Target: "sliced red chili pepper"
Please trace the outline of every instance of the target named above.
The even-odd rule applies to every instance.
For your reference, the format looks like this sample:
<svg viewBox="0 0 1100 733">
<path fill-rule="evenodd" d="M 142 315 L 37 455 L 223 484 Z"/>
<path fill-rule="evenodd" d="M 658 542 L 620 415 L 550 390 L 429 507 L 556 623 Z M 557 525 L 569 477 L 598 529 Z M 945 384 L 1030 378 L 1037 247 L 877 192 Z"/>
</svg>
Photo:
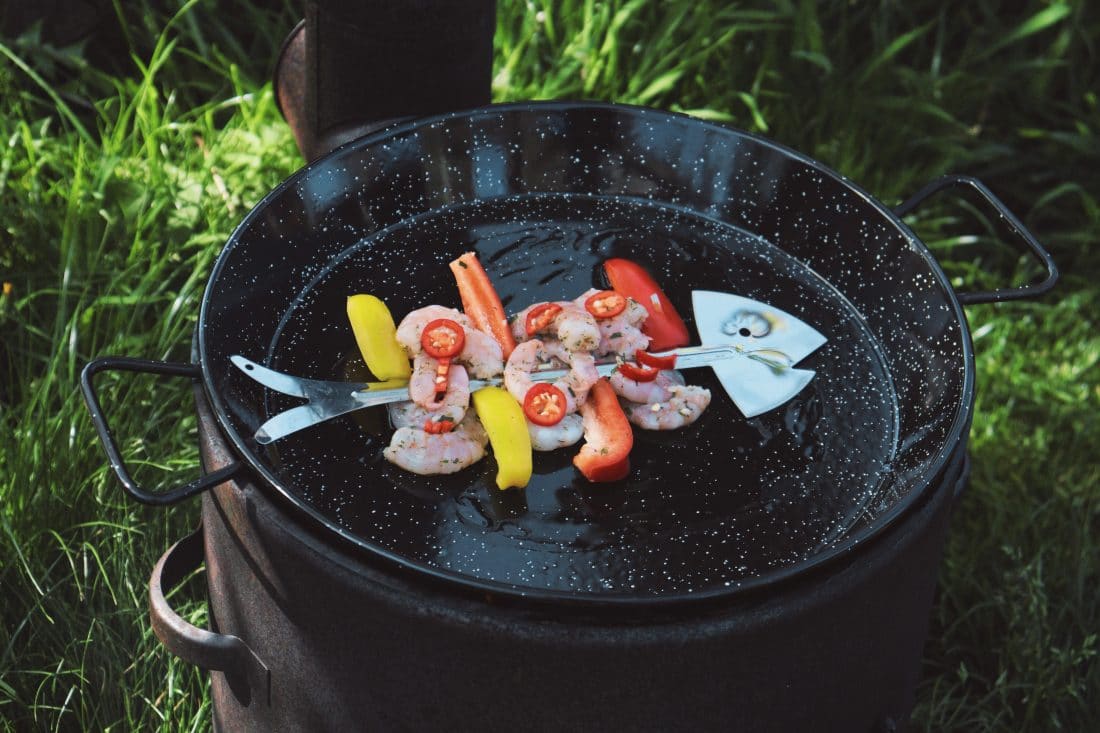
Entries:
<svg viewBox="0 0 1100 733">
<path fill-rule="evenodd" d="M 438 362 L 434 384 L 435 384 L 435 393 L 438 395 L 445 394 L 448 388 L 450 365 L 451 361 L 449 357 L 439 358 Z"/>
<path fill-rule="evenodd" d="M 678 314 L 669 299 L 646 270 L 632 261 L 620 258 L 613 258 L 604 262 L 604 270 L 612 287 L 619 293 L 636 301 L 646 308 L 649 314 L 642 326 L 643 333 L 650 337 L 649 348 L 659 352 L 686 345 L 690 342 L 690 335 L 683 321 Z"/>
<path fill-rule="evenodd" d="M 637 382 L 647 382 L 652 381 L 658 376 L 659 370 L 641 367 L 630 363 L 619 364 L 618 371 L 625 377 Z"/>
<path fill-rule="evenodd" d="M 546 328 L 552 323 L 554 319 L 562 310 L 562 306 L 556 303 L 547 302 L 535 306 L 528 311 L 525 321 L 525 328 L 527 336 L 532 336 Z"/>
<path fill-rule="evenodd" d="M 424 422 L 423 430 L 430 434 L 442 434 L 452 431 L 455 427 L 454 421 L 448 418 L 446 419 L 434 420 L 430 418 Z"/>
<path fill-rule="evenodd" d="M 533 385 L 526 393 L 523 405 L 524 414 L 530 422 L 542 426 L 552 426 L 558 424 L 564 418 L 567 404 L 566 396 L 560 389 L 553 385 L 545 382 Z"/>
<path fill-rule="evenodd" d="M 651 367 L 660 370 L 674 369 L 677 357 L 675 353 L 665 356 L 658 356 L 651 354 L 644 350 L 639 349 L 635 353 L 635 359 L 639 364 Z"/>
<path fill-rule="evenodd" d="M 574 464 L 588 480 L 595 482 L 615 481 L 625 478 L 630 471 L 629 454 L 633 445 L 633 433 L 629 422 L 619 403 L 618 398 L 606 378 L 601 378 L 593 387 L 586 401 L 580 408 L 583 421 L 585 444 L 574 459 Z"/>
<path fill-rule="evenodd" d="M 463 349 L 465 342 L 465 331 L 461 325 L 451 319 L 435 319 L 426 325 L 421 336 L 421 344 L 428 355 L 438 359 L 442 359 L 457 356 Z"/>
<path fill-rule="evenodd" d="M 626 309 L 626 298 L 613 290 L 605 290 L 594 294 L 585 300 L 585 308 L 590 314 L 599 319 L 611 318 L 618 315 Z"/>
</svg>

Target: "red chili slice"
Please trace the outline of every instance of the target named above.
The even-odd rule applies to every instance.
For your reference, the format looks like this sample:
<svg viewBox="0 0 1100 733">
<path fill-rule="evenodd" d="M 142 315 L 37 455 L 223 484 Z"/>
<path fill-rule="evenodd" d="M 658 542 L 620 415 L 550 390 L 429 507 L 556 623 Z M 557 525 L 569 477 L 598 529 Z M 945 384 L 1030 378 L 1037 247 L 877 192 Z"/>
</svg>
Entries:
<svg viewBox="0 0 1100 733">
<path fill-rule="evenodd" d="M 599 319 L 611 318 L 618 315 L 626 309 L 626 298 L 613 290 L 605 290 L 594 294 L 585 300 L 585 308 L 590 314 Z"/>
<path fill-rule="evenodd" d="M 566 396 L 560 389 L 548 383 L 539 383 L 532 386 L 526 393 L 523 405 L 524 412 L 529 421 L 539 426 L 552 426 L 558 424 L 564 418 L 567 404 Z"/>
<path fill-rule="evenodd" d="M 559 304 L 547 302 L 534 306 L 528 313 L 525 320 L 525 328 L 527 336 L 532 336 L 546 328 L 551 324 L 556 316 L 563 310 Z"/>
<path fill-rule="evenodd" d="M 657 356 L 640 349 L 635 352 L 635 360 L 640 364 L 660 370 L 674 369 L 677 357 L 675 353 L 665 356 Z"/>
<path fill-rule="evenodd" d="M 449 378 L 449 373 L 451 358 L 444 357 L 439 359 L 436 371 L 435 384 L 435 394 L 440 395 L 447 391 Z"/>
<path fill-rule="evenodd" d="M 455 428 L 455 424 L 451 419 L 439 420 L 435 420 L 429 419 L 424 422 L 423 430 L 430 434 L 443 434 L 451 431 Z"/>
<path fill-rule="evenodd" d="M 644 368 L 630 363 L 622 363 L 618 368 L 621 374 L 627 378 L 637 382 L 646 382 L 653 381 L 657 376 L 659 371 L 655 369 Z"/>
<path fill-rule="evenodd" d="M 465 341 L 465 331 L 461 325 L 450 319 L 435 319 L 426 325 L 421 336 L 421 344 L 428 355 L 438 359 L 450 358 L 458 355 L 462 351 Z"/>
</svg>

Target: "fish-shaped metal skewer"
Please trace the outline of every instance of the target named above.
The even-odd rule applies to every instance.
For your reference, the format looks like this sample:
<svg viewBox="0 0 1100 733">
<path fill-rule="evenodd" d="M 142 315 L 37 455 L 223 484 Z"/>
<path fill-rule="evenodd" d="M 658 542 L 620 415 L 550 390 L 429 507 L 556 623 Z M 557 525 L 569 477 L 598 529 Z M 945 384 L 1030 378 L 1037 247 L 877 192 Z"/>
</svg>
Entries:
<svg viewBox="0 0 1100 733">
<path fill-rule="evenodd" d="M 814 372 L 792 368 L 794 364 L 825 343 L 826 338 L 801 321 L 779 310 L 740 296 L 710 291 L 693 291 L 693 306 L 702 345 L 663 352 L 656 356 L 677 354 L 676 369 L 688 369 L 708 366 L 713 368 L 725 390 L 746 417 L 752 417 L 784 403 L 796 395 L 814 377 Z M 242 356 L 234 355 L 229 358 L 242 372 L 261 384 L 282 393 L 307 399 L 307 403 L 282 412 L 266 421 L 254 434 L 258 443 L 267 444 L 315 424 L 356 410 L 410 399 L 407 386 L 398 382 L 360 383 L 318 380 L 296 377 L 272 370 Z M 554 381 L 567 374 L 567 369 L 547 368 L 532 372 L 533 381 Z M 500 386 L 502 378 L 469 381 L 471 392 L 486 386 Z M 618 360 L 604 360 L 595 367 L 601 375 L 608 375 L 618 366 Z"/>
<path fill-rule="evenodd" d="M 731 344 L 749 357 L 743 361 L 714 363 L 712 367 L 727 394 L 746 417 L 754 417 L 784 404 L 800 392 L 815 377 L 815 372 L 792 367 L 827 342 L 826 337 L 799 319 L 777 308 L 735 294 L 702 290 L 692 291 L 692 302 L 697 331 L 704 346 L 712 344 Z M 786 362 L 786 368 L 775 369 L 775 360 Z"/>
</svg>

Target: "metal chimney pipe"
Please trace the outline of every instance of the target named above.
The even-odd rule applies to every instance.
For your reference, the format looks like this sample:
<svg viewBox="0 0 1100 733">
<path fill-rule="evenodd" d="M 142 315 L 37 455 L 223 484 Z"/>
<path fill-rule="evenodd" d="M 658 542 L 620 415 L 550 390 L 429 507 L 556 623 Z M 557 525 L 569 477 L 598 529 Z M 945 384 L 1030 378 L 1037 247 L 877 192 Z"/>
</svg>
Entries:
<svg viewBox="0 0 1100 733">
<path fill-rule="evenodd" d="M 293 132 L 305 159 L 312 160 L 342 143 L 399 120 L 484 105 L 490 101 L 493 32 L 495 28 L 495 0 L 307 0 L 304 20 L 290 33 L 281 50 L 274 76 L 277 104 Z"/>
</svg>

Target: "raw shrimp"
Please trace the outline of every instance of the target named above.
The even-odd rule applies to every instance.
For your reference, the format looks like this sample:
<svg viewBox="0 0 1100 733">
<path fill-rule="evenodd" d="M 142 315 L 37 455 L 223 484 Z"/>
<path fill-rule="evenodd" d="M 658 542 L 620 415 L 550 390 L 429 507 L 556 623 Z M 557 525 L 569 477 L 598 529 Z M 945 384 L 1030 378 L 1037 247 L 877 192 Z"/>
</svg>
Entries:
<svg viewBox="0 0 1100 733">
<path fill-rule="evenodd" d="M 552 426 L 542 426 L 527 422 L 532 448 L 537 451 L 549 451 L 576 444 L 583 436 L 583 421 L 580 414 L 566 414 L 560 422 Z"/>
<path fill-rule="evenodd" d="M 635 351 L 647 349 L 650 339 L 640 329 L 641 325 L 648 316 L 647 309 L 632 298 L 627 298 L 627 305 L 623 312 L 610 318 L 596 319 L 596 323 L 600 332 L 600 342 L 595 351 L 597 356 L 616 354 L 632 359 Z M 582 309 L 586 300 L 601 291 L 590 289 L 573 302 Z"/>
<path fill-rule="evenodd" d="M 504 370 L 504 383 L 509 392 L 522 403 L 528 391 L 534 383 L 530 373 L 541 363 L 549 363 L 554 359 L 569 365 L 570 369 L 565 376 L 555 381 L 554 385 L 566 395 L 566 413 L 573 413 L 586 396 L 588 391 L 599 378 L 592 355 L 585 352 L 570 352 L 557 342 L 544 342 L 534 339 L 519 344 L 512 353 Z"/>
<path fill-rule="evenodd" d="M 470 371 L 474 377 L 484 379 L 499 375 L 503 369 L 503 358 L 501 346 L 491 335 L 479 330 L 467 316 L 458 310 L 437 305 L 431 305 L 412 311 L 398 325 L 396 337 L 412 359 L 422 354 L 421 335 L 426 325 L 435 319 L 449 319 L 459 324 L 465 330 L 465 344 L 461 353 L 454 360 L 469 367 Z"/>
<path fill-rule="evenodd" d="M 435 390 L 439 361 L 423 351 L 414 358 L 413 369 L 408 388 L 410 397 L 415 404 L 433 414 L 434 421 L 450 417 L 456 424 L 462 420 L 469 406 L 470 400 L 470 391 L 468 374 L 463 366 L 453 363 L 449 366 L 447 389 L 442 395 L 442 400 Z"/>
<path fill-rule="evenodd" d="M 647 382 L 639 382 L 626 377 L 622 374 L 621 370 L 617 370 L 610 376 L 609 381 L 615 392 L 621 397 L 631 402 L 640 403 L 651 403 L 663 402 L 671 398 L 670 388 L 677 386 L 685 385 L 684 379 L 678 371 L 670 370 L 664 370 L 659 372 L 655 379 Z"/>
<path fill-rule="evenodd" d="M 430 434 L 414 427 L 400 427 L 394 434 L 388 447 L 382 451 L 387 460 L 404 469 L 422 475 L 450 474 L 469 466 L 484 457 L 488 437 L 475 413 L 470 412 L 452 432 L 437 434 Z"/>
<path fill-rule="evenodd" d="M 397 402 L 388 404 L 387 409 L 391 424 L 396 429 L 404 427 L 422 427 L 425 421 L 435 415 L 412 402 L 408 402 Z"/>
<path fill-rule="evenodd" d="M 587 351 L 570 351 L 563 343 L 553 340 L 545 340 L 543 344 L 543 353 L 561 363 L 569 366 L 569 371 L 563 378 L 568 388 L 563 390 L 578 404 L 583 403 L 588 393 L 600 376 L 596 368 L 595 357 Z"/>
<path fill-rule="evenodd" d="M 428 420 L 440 422 L 453 421 L 454 426 L 460 424 L 466 410 L 460 416 L 457 409 L 449 409 L 435 412 L 427 410 L 413 402 L 391 403 L 387 405 L 390 422 L 395 429 L 406 427 L 422 429 Z"/>
<path fill-rule="evenodd" d="M 600 330 L 594 317 L 584 309 L 583 302 L 579 307 L 575 302 L 565 301 L 554 302 L 563 310 L 556 315 L 546 331 L 555 336 L 568 350 L 575 352 L 591 351 L 597 348 L 600 342 Z M 518 344 L 534 338 L 526 333 L 526 324 L 527 314 L 534 308 L 543 304 L 537 303 L 520 312 L 512 323 L 512 330 Z"/>
<path fill-rule="evenodd" d="M 702 413 L 710 403 L 712 393 L 707 389 L 696 386 L 673 385 L 668 388 L 669 397 L 665 400 L 658 402 L 628 405 L 627 413 L 630 422 L 644 429 L 651 430 L 673 430 L 693 423 Z"/>
</svg>

